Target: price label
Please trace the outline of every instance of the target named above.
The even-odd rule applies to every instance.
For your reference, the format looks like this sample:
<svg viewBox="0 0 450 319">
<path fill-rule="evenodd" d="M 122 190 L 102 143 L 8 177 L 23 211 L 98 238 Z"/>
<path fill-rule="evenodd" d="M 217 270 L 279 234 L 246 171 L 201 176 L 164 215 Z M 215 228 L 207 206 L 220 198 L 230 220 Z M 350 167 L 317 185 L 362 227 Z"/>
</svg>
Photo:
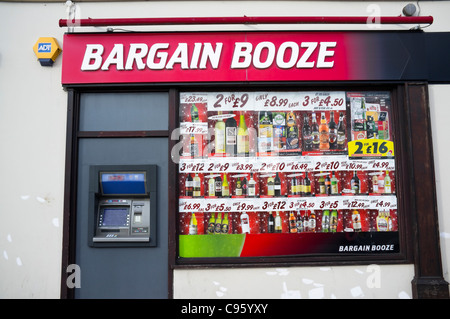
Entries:
<svg viewBox="0 0 450 319">
<path fill-rule="evenodd" d="M 254 106 L 255 110 L 259 111 L 263 111 L 265 110 L 269 111 L 286 110 L 300 110 L 300 104 L 298 96 L 295 92 L 253 92 L 254 100 Z"/>
<path fill-rule="evenodd" d="M 253 106 L 253 101 L 251 93 L 243 92 L 216 92 L 208 94 L 208 98 L 207 111 L 243 111 L 252 110 Z"/>
<path fill-rule="evenodd" d="M 394 158 L 394 146 L 392 141 L 381 140 L 377 139 L 365 139 L 363 140 L 357 140 L 348 142 L 348 149 L 349 157 L 356 158 L 372 158 L 370 157 L 379 158 Z"/>
<path fill-rule="evenodd" d="M 299 92 L 299 102 L 302 110 L 320 111 L 321 110 L 345 110 L 346 107 L 345 102 L 345 92 Z"/>
<path fill-rule="evenodd" d="M 181 93 L 180 96 L 180 103 L 206 103 L 208 98 L 206 93 Z"/>
<path fill-rule="evenodd" d="M 204 135 L 208 134 L 208 123 L 206 122 L 184 122 L 180 123 L 180 134 L 200 134 Z"/>
</svg>

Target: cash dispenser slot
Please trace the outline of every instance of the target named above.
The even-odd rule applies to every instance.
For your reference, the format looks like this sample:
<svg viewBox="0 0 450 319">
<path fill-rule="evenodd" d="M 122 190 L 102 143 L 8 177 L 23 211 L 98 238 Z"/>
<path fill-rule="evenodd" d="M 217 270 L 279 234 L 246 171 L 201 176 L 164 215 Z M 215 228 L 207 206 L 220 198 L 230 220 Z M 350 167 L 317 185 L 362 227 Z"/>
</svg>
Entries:
<svg viewBox="0 0 450 319">
<path fill-rule="evenodd" d="M 156 169 L 154 165 L 142 167 L 121 167 L 97 166 L 91 167 L 91 183 L 90 206 L 94 207 L 90 211 L 90 224 L 89 246 L 94 247 L 121 247 L 156 246 L 156 184 Z"/>
</svg>

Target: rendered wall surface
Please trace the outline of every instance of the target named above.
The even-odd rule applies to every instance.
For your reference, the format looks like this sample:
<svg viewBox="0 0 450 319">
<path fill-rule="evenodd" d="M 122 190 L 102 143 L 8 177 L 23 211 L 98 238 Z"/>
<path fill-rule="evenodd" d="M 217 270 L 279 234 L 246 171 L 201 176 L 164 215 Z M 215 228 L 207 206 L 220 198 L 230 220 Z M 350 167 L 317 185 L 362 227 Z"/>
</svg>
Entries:
<svg viewBox="0 0 450 319">
<path fill-rule="evenodd" d="M 50 3 L 0 2 L 0 25 L 4 45 L 0 49 L 0 285 L 0 298 L 60 298 L 64 179 L 67 102 L 67 94 L 61 86 L 61 56 L 52 67 L 41 67 L 34 54 L 33 47 L 39 37 L 56 37 L 61 47 L 63 35 L 68 29 L 58 27 L 58 19 L 67 18 L 68 9 L 63 1 Z M 412 298 L 411 281 L 414 275 L 414 265 L 301 267 L 189 270 L 174 270 L 174 298 Z M 76 18 L 108 18 L 174 16 L 342 15 L 373 15 L 398 16 L 406 2 L 400 2 L 274 1 L 142 1 L 144 2 L 76 3 Z M 448 103 L 450 96 L 448 85 L 430 85 L 431 117 L 444 277 L 449 282 L 448 266 L 450 262 L 450 209 L 445 197 L 450 191 L 447 181 L 450 177 L 450 171 L 446 160 L 449 155 L 447 125 L 449 114 Z M 144 27 L 146 31 L 215 30 L 272 30 L 289 28 L 295 30 L 330 30 L 329 26 L 248 26 L 187 26 Z M 450 31 L 450 23 L 446 16 L 450 11 L 450 1 L 420 2 L 421 15 L 432 15 L 435 21 L 425 32 Z M 379 30 L 377 25 L 339 27 L 340 29 Z M 105 32 L 107 28 L 75 28 L 75 32 L 88 31 Z M 409 26 L 390 26 L 396 30 L 406 30 Z"/>
</svg>

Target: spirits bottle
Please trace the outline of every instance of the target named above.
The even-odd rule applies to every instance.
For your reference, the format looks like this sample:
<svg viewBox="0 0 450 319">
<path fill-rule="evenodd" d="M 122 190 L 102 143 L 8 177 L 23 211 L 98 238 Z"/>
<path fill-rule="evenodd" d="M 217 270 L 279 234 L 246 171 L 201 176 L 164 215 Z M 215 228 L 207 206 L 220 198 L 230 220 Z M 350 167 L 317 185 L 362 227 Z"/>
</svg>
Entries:
<svg viewBox="0 0 450 319">
<path fill-rule="evenodd" d="M 381 171 L 378 176 L 378 192 L 380 193 L 384 193 L 385 191 L 385 180 Z"/>
<path fill-rule="evenodd" d="M 339 118 L 339 120 L 337 132 L 337 148 L 343 150 L 345 147 L 346 132 L 343 120 L 344 115 L 341 111 Z"/>
<path fill-rule="evenodd" d="M 303 228 L 303 220 L 301 214 L 301 212 L 299 211 L 297 211 L 296 221 L 297 223 L 297 232 L 300 233 L 304 231 Z"/>
<path fill-rule="evenodd" d="M 384 193 L 392 193 L 391 184 L 391 179 L 389 173 L 389 171 L 386 171 L 386 174 L 384 180 Z"/>
<path fill-rule="evenodd" d="M 245 212 L 243 212 L 240 217 L 241 221 L 241 225 L 242 233 L 250 233 L 250 228 L 249 215 Z"/>
<path fill-rule="evenodd" d="M 222 112 L 220 111 L 218 112 L 219 118 L 215 125 L 214 133 L 215 135 L 215 144 L 214 142 L 215 148 L 215 153 L 220 154 L 226 153 L 225 152 L 225 121 L 224 123 L 222 116 L 221 118 Z"/>
<path fill-rule="evenodd" d="M 327 193 L 325 191 L 325 181 L 324 176 L 322 172 L 320 172 L 318 181 L 319 187 L 319 194 L 325 195 L 323 194 Z"/>
<path fill-rule="evenodd" d="M 226 152 L 228 156 L 235 156 L 237 151 L 237 123 L 233 116 L 227 119 L 225 123 L 225 144 Z"/>
<path fill-rule="evenodd" d="M 386 212 L 382 210 L 380 210 L 376 219 L 377 231 L 388 231 L 388 221 Z"/>
<path fill-rule="evenodd" d="M 323 111 L 321 114 L 321 119 L 319 129 L 319 138 L 320 140 L 319 145 L 319 149 L 322 150 L 327 150 L 330 148 L 329 141 L 329 128 L 326 121 L 325 113 Z"/>
<path fill-rule="evenodd" d="M 248 197 L 255 197 L 256 191 L 256 183 L 253 177 L 253 173 L 250 173 L 250 178 L 248 182 Z"/>
<path fill-rule="evenodd" d="M 238 177 L 236 181 L 235 191 L 235 195 L 238 196 L 242 196 L 243 192 L 242 191 L 242 183 L 240 177 Z"/>
<path fill-rule="evenodd" d="M 356 232 L 361 232 L 362 230 L 361 219 L 359 211 L 355 209 L 352 213 L 352 218 L 353 230 Z"/>
<path fill-rule="evenodd" d="M 372 184 L 372 189 L 373 193 L 379 193 L 378 184 L 378 177 L 375 173 L 373 176 L 372 174 L 372 180 L 371 178 Z"/>
<path fill-rule="evenodd" d="M 193 179 L 193 197 L 200 197 L 201 195 L 201 180 L 197 173 L 195 173 L 195 175 Z"/>
<path fill-rule="evenodd" d="M 282 223 L 281 216 L 280 216 L 278 211 L 276 212 L 275 221 L 275 233 L 281 233 L 282 231 Z"/>
<path fill-rule="evenodd" d="M 249 155 L 249 137 L 248 130 L 247 126 L 245 122 L 244 112 L 241 112 L 239 126 L 237 134 L 237 155 L 240 156 L 244 156 L 248 157 Z"/>
<path fill-rule="evenodd" d="M 329 129 L 329 145 L 330 149 L 337 149 L 337 133 L 336 124 L 334 118 L 334 112 L 332 111 L 331 110 L 330 121 L 328 125 Z"/>
<path fill-rule="evenodd" d="M 291 189 L 291 195 L 297 195 L 301 194 L 299 192 L 298 181 L 296 177 L 294 175 L 291 180 L 291 186 L 290 191 Z"/>
<path fill-rule="evenodd" d="M 312 136 L 312 149 L 314 150 L 318 150 L 319 148 L 320 141 L 319 130 L 319 126 L 318 126 L 315 113 L 313 111 L 312 116 L 311 134 Z"/>
</svg>

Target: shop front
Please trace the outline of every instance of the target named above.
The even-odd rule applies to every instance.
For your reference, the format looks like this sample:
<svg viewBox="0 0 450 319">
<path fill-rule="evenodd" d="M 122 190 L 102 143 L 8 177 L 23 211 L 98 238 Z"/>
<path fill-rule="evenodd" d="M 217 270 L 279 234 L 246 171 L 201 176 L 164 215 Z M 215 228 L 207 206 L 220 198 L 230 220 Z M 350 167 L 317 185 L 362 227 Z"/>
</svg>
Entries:
<svg viewBox="0 0 450 319">
<path fill-rule="evenodd" d="M 415 277 L 411 278 L 413 296 L 419 298 L 448 297 L 448 285 L 443 279 L 439 246 L 428 96 L 428 81 L 442 81 L 447 75 L 434 64 L 442 54 L 435 50 L 449 35 L 418 32 L 370 32 L 350 31 L 322 32 L 240 31 L 236 32 L 118 33 L 66 33 L 64 39 L 62 83 L 68 93 L 68 122 L 63 265 L 79 264 L 88 283 L 75 291 L 62 286 L 62 296 L 80 298 L 100 297 L 173 298 L 174 271 L 196 269 L 339 266 L 344 265 L 414 265 Z"/>
</svg>

